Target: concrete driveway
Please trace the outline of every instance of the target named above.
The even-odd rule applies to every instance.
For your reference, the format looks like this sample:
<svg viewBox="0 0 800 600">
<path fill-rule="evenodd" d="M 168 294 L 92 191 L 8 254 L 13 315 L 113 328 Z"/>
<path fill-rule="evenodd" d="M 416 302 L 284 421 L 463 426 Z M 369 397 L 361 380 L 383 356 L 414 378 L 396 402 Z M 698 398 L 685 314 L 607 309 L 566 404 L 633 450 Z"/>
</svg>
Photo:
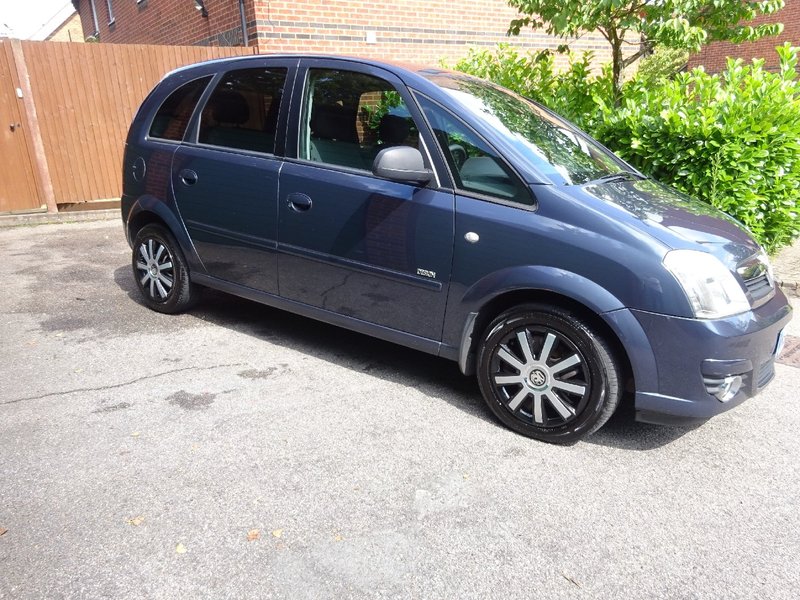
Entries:
<svg viewBox="0 0 800 600">
<path fill-rule="evenodd" d="M 118 221 L 0 229 L 0 533 L 0 598 L 380 598 L 796 598 L 800 592 L 799 368 L 778 364 L 776 380 L 763 395 L 691 431 L 643 425 L 620 415 L 588 441 L 564 448 L 527 440 L 499 426 L 484 408 L 475 382 L 460 375 L 455 364 L 214 292 L 193 313 L 175 317 L 154 314 L 139 303 L 130 273 L 129 252 Z M 800 354 L 797 337 L 791 337 L 786 360 Z M 800 337 L 797 321 L 789 332 Z"/>
</svg>

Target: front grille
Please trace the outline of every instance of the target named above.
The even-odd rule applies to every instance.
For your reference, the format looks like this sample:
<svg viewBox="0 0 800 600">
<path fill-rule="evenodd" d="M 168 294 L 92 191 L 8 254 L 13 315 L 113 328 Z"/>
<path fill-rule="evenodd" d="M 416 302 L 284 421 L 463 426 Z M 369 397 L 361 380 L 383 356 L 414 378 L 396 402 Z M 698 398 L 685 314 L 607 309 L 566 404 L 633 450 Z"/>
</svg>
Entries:
<svg viewBox="0 0 800 600">
<path fill-rule="evenodd" d="M 769 360 L 761 365 L 759 368 L 757 378 L 757 384 L 758 390 L 762 388 L 770 382 L 773 377 L 775 373 L 773 360 Z"/>
<path fill-rule="evenodd" d="M 774 285 L 766 257 L 767 256 L 759 254 L 751 257 L 738 265 L 737 272 L 741 278 L 750 297 L 752 303 L 756 306 L 763 304 L 774 292 Z"/>
<path fill-rule="evenodd" d="M 743 280 L 748 291 L 755 301 L 767 295 L 773 289 L 768 276 L 765 272 L 752 278 Z"/>
</svg>

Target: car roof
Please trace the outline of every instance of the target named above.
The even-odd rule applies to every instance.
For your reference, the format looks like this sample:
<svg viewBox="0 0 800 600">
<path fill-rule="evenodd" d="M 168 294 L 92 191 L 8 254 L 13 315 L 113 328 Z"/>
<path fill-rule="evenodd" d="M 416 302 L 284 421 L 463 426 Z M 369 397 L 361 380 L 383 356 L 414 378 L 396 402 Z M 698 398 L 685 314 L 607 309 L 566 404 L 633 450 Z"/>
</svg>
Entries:
<svg viewBox="0 0 800 600">
<path fill-rule="evenodd" d="M 222 65 L 228 63 L 233 64 L 261 58 L 301 60 L 306 59 L 339 60 L 354 62 L 385 68 L 394 69 L 400 68 L 411 71 L 423 70 L 430 67 L 423 65 L 393 61 L 387 61 L 355 56 L 318 53 L 260 53 L 229 57 L 211 59 L 190 64 L 174 69 L 171 73 L 208 65 Z"/>
<path fill-rule="evenodd" d="M 416 83 L 423 86 L 432 85 L 425 76 L 449 74 L 453 72 L 446 69 L 432 66 L 401 62 L 379 60 L 362 57 L 340 55 L 307 53 L 303 54 L 256 54 L 213 59 L 183 66 L 166 73 L 162 79 L 164 81 L 176 75 L 187 75 L 194 71 L 204 73 L 213 70 L 233 68 L 237 65 L 243 65 L 260 59 L 293 60 L 299 61 L 305 59 L 339 61 L 364 65 L 382 69 L 390 72 L 400 77 L 408 84 Z"/>
</svg>

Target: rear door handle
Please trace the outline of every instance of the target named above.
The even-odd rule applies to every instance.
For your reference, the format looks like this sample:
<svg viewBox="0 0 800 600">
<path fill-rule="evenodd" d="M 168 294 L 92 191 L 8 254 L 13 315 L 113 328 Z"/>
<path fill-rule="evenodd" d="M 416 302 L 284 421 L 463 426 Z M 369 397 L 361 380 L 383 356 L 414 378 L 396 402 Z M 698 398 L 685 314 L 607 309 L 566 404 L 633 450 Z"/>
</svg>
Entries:
<svg viewBox="0 0 800 600">
<path fill-rule="evenodd" d="M 293 210 L 297 212 L 304 212 L 309 210 L 312 206 L 312 201 L 310 197 L 305 194 L 299 193 L 292 193 L 287 196 L 287 205 Z"/>
<path fill-rule="evenodd" d="M 179 177 L 182 182 L 183 183 L 188 186 L 194 185 L 198 181 L 198 177 L 197 173 L 190 169 L 185 169 L 179 172 Z"/>
</svg>

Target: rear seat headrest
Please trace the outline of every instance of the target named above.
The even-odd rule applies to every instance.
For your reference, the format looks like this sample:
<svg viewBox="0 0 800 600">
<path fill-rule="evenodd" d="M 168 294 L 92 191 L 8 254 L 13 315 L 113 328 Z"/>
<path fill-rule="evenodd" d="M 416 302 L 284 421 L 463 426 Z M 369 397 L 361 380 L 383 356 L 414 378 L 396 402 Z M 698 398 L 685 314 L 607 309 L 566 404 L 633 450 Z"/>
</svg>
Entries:
<svg viewBox="0 0 800 600">
<path fill-rule="evenodd" d="M 219 123 L 241 125 L 249 121 L 249 107 L 245 98 L 241 93 L 230 90 L 219 90 L 212 98 L 213 105 L 212 110 L 213 119 Z"/>
</svg>

